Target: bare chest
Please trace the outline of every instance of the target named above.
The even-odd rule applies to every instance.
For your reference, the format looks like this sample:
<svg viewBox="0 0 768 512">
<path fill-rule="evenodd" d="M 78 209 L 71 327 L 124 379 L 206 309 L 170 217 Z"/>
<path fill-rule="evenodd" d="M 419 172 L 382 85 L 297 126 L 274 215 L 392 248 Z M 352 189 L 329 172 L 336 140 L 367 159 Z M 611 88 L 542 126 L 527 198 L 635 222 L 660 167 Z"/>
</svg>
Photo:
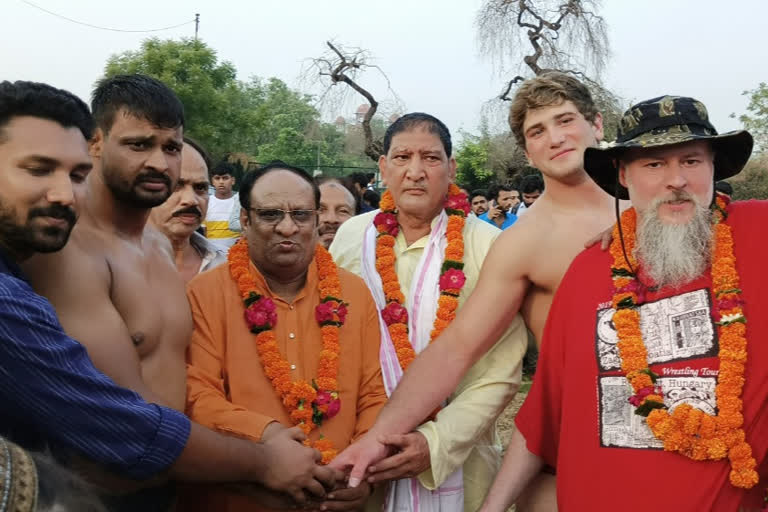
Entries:
<svg viewBox="0 0 768 512">
<path fill-rule="evenodd" d="M 164 353 L 170 352 L 183 354 L 190 338 L 192 326 L 191 316 L 182 279 L 178 273 L 169 255 L 159 249 L 147 249 L 140 251 L 132 247 L 125 247 L 119 253 L 113 252 L 108 259 L 111 276 L 111 286 L 110 291 L 113 304 L 122 317 L 142 362 Z"/>
</svg>

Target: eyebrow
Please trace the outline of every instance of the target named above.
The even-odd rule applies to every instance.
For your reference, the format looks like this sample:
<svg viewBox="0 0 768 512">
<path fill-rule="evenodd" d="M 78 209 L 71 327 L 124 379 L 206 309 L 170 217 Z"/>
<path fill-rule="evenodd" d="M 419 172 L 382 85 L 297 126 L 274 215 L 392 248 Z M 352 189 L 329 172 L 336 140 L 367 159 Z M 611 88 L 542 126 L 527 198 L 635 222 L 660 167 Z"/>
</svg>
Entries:
<svg viewBox="0 0 768 512">
<path fill-rule="evenodd" d="M 49 157 L 41 155 L 30 155 L 22 159 L 22 162 L 31 162 L 38 163 L 53 167 L 58 167 L 62 165 L 62 162 L 56 159 Z M 81 162 L 74 166 L 74 170 L 86 169 L 90 169 L 93 167 L 92 162 Z"/>
</svg>

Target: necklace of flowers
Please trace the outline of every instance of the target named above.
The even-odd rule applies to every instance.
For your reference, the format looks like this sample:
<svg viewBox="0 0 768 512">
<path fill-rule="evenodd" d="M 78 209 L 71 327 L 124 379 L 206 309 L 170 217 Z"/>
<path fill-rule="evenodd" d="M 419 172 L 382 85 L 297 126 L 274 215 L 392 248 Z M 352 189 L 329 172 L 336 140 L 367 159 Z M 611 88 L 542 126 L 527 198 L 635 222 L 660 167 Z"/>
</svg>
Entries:
<svg viewBox="0 0 768 512">
<path fill-rule="evenodd" d="M 320 354 L 316 379 L 309 382 L 302 380 L 291 381 L 291 366 L 281 354 L 273 330 L 277 322 L 276 307 L 271 298 L 256 293 L 256 281 L 252 274 L 247 242 L 243 238 L 229 250 L 228 259 L 231 276 L 237 284 L 245 304 L 245 320 L 250 331 L 255 334 L 258 352 L 265 374 L 289 411 L 291 420 L 307 435 L 314 429 L 337 414 L 341 406 L 338 389 L 339 329 L 344 322 L 347 314 L 347 304 L 340 298 L 341 290 L 337 267 L 328 251 L 318 245 L 315 252 L 315 258 L 318 274 L 318 288 L 321 299 L 315 311 L 315 317 L 321 329 L 323 347 Z M 304 441 L 321 452 L 323 465 L 329 462 L 338 454 L 329 439 L 322 437 L 314 442 Z"/>
<path fill-rule="evenodd" d="M 381 311 L 382 318 L 386 324 L 402 370 L 406 370 L 416 355 L 408 335 L 408 312 L 405 306 L 405 301 L 395 269 L 396 256 L 394 250 L 395 238 L 399 231 L 396 206 L 390 191 L 386 190 L 380 201 L 380 212 L 375 217 L 373 222 L 378 232 L 376 242 L 376 268 L 382 281 L 386 305 Z M 436 316 L 430 336 L 430 343 L 439 336 L 455 317 L 460 292 L 465 283 L 466 279 L 463 269 L 464 246 L 463 241 L 463 229 L 470 207 L 466 195 L 454 184 L 450 184 L 444 209 L 448 216 L 448 222 L 445 235 L 447 242 L 439 280 L 440 294 Z"/>
<path fill-rule="evenodd" d="M 622 250 L 618 224 L 614 229 L 610 251 L 613 258 L 612 276 L 614 287 L 613 306 L 616 311 L 613 321 L 617 331 L 621 367 L 635 394 L 629 400 L 635 407 L 635 413 L 646 417 L 647 424 L 654 435 L 664 443 L 664 450 L 677 452 L 694 460 L 720 460 L 728 457 L 731 465 L 730 482 L 738 488 L 752 488 L 759 480 L 751 447 L 745 439 L 741 397 L 747 353 L 746 326 L 738 274 L 736 268 L 731 227 L 726 223 L 728 200 L 719 194 L 713 207 L 712 286 L 714 298 L 713 314 L 718 326 L 720 370 L 716 390 L 717 415 L 710 415 L 687 404 L 680 404 L 670 413 L 663 400 L 663 392 L 655 384 L 658 377 L 649 367 L 646 348 L 642 336 L 638 306 L 643 301 L 637 299 L 642 287 L 634 270 L 638 267 L 633 252 L 635 245 L 636 213 L 633 208 L 626 210 L 620 218 L 628 263 Z"/>
</svg>

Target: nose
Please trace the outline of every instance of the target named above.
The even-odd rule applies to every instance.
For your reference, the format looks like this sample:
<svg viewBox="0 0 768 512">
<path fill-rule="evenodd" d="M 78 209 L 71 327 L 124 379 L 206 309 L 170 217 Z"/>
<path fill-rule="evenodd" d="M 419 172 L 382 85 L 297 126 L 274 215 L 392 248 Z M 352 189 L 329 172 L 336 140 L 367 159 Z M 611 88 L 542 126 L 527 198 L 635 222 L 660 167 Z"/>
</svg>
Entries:
<svg viewBox="0 0 768 512">
<path fill-rule="evenodd" d="M 329 209 L 319 214 L 319 219 L 321 224 L 339 224 L 341 221 L 339 215 L 333 209 Z"/>
<path fill-rule="evenodd" d="M 565 130 L 564 130 L 557 126 L 554 126 L 549 129 L 550 145 L 552 147 L 558 147 L 565 142 Z"/>
<path fill-rule="evenodd" d="M 191 205 L 197 203 L 197 195 L 193 189 L 192 185 L 184 185 L 179 192 L 180 196 L 179 200 L 181 205 Z"/>
<path fill-rule="evenodd" d="M 413 182 L 418 182 L 424 179 L 426 174 L 425 169 L 425 164 L 422 158 L 418 155 L 414 155 L 408 162 L 406 168 L 406 173 L 405 175 L 407 179 Z"/>
<path fill-rule="evenodd" d="M 46 193 L 46 200 L 50 203 L 57 203 L 66 206 L 72 206 L 75 202 L 75 198 L 73 184 L 68 172 L 57 172 L 52 173 L 50 185 Z"/>
<path fill-rule="evenodd" d="M 161 146 L 156 146 L 151 152 L 145 165 L 150 168 L 163 173 L 167 172 L 170 168 L 168 160 Z"/>
<path fill-rule="evenodd" d="M 294 235 L 295 233 L 299 231 L 299 226 L 293 219 L 290 214 L 286 212 L 281 220 L 275 226 L 275 231 L 279 234 L 286 237 Z"/>
<path fill-rule="evenodd" d="M 666 175 L 667 188 L 674 189 L 683 189 L 687 184 L 686 169 L 678 163 L 669 164 Z"/>
</svg>

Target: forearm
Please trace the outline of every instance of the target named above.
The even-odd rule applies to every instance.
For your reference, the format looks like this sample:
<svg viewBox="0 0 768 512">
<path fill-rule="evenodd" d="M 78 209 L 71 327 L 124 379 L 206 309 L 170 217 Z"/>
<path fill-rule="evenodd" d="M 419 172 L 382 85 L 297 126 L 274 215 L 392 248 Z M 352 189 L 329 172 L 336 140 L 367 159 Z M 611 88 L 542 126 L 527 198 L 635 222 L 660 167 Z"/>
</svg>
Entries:
<svg viewBox="0 0 768 512">
<path fill-rule="evenodd" d="M 413 361 L 379 416 L 369 434 L 403 434 L 411 431 L 425 420 L 433 410 L 445 400 L 456 388 L 461 378 L 473 361 L 463 359 L 462 355 L 451 351 L 448 344 L 433 343 Z M 434 375 L 439 375 L 440 379 L 435 379 Z"/>
<path fill-rule="evenodd" d="M 525 439 L 519 431 L 515 430 L 511 439 L 500 470 L 495 479 L 482 507 L 480 512 L 503 512 L 508 510 L 534 476 L 539 473 L 545 462 L 538 456 L 530 452 L 527 448 Z"/>
<path fill-rule="evenodd" d="M 193 423 L 187 444 L 179 457 L 172 466 L 170 472 L 173 477 L 180 480 L 191 481 L 233 482 L 237 481 L 258 482 L 263 482 L 269 461 L 265 461 L 265 451 L 262 444 L 222 435 L 212 431 L 200 425 Z"/>
</svg>

